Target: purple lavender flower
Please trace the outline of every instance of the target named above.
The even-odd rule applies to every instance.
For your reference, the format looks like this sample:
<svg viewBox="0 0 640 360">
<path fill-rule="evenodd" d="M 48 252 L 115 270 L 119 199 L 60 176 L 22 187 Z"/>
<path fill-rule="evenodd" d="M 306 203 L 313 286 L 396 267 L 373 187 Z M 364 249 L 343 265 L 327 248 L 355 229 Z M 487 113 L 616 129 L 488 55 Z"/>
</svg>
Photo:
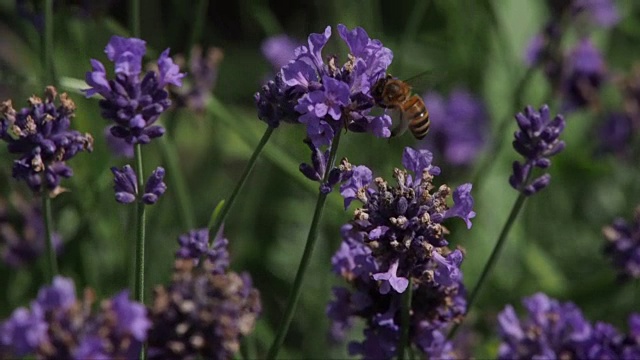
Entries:
<svg viewBox="0 0 640 360">
<path fill-rule="evenodd" d="M 350 177 L 340 187 L 346 203 L 356 199 L 362 203 L 362 208 L 356 209 L 354 219 L 342 228 L 342 245 L 332 259 L 333 271 L 348 282 L 352 289 L 334 288 L 335 299 L 328 305 L 327 314 L 331 319 L 334 339 L 351 326 L 354 318 L 363 318 L 366 322 L 364 342 L 349 344 L 350 354 L 359 354 L 366 358 L 389 358 L 395 355 L 399 335 L 401 292 L 412 291 L 412 314 L 410 328 L 410 340 L 425 354 L 434 354 L 443 349 L 435 342 L 443 339 L 447 328 L 453 323 L 461 320 L 466 310 L 465 292 L 460 267 L 463 257 L 462 250 L 450 250 L 445 236 L 449 232 L 441 222 L 451 217 L 459 217 L 467 221 L 475 216 L 470 184 L 463 185 L 454 192 L 454 207 L 446 205 L 452 190 L 444 184 L 436 190 L 432 180 L 441 170 L 432 164 L 433 155 L 429 151 L 406 148 L 403 155 L 403 164 L 406 170 L 394 169 L 394 177 L 399 185 L 391 186 L 381 178 L 372 179 L 371 171 L 362 166 L 351 166 Z"/>
<path fill-rule="evenodd" d="M 86 73 L 86 81 L 90 88 L 84 90 L 87 98 L 95 94 L 100 94 L 103 98 L 99 103 L 102 110 L 102 116 L 107 119 L 116 122 L 111 128 L 111 133 L 116 137 L 124 139 L 131 144 L 148 144 L 152 138 L 160 137 L 164 132 L 164 128 L 154 124 L 162 113 L 167 110 L 171 103 L 168 97 L 168 92 L 163 88 L 167 85 L 181 86 L 181 80 L 184 74 L 179 72 L 179 68 L 169 56 L 169 49 L 164 50 L 158 60 L 158 72 L 148 71 L 141 81 L 140 76 L 142 69 L 142 59 L 146 51 L 145 41 L 138 39 L 113 36 L 105 49 L 108 59 L 114 63 L 116 78 L 108 81 L 105 67 L 99 60 L 91 59 L 92 71 Z"/>
<path fill-rule="evenodd" d="M 82 134 L 77 131 L 69 130 L 70 120 L 74 116 L 75 108 L 74 102 L 64 93 L 59 96 L 60 105 L 56 107 L 57 90 L 49 85 L 45 90 L 45 96 L 44 100 L 35 96 L 31 97 L 28 102 L 29 106 L 17 111 L 13 107 L 10 99 L 0 104 L 0 138 L 8 143 L 8 149 L 10 153 L 23 155 L 13 163 L 13 178 L 25 181 L 32 191 L 39 192 L 46 188 L 55 194 L 58 190 L 61 178 L 70 178 L 74 171 L 65 163 L 79 152 L 92 150 L 93 138 L 88 134 Z"/>
<path fill-rule="evenodd" d="M 208 261 L 207 265 L 211 272 L 217 274 L 223 274 L 228 270 L 229 262 L 229 255 L 227 249 L 228 241 L 223 234 L 223 226 L 209 248 L 209 229 L 205 228 L 192 230 L 187 233 L 180 236 L 178 240 L 180 247 L 176 254 L 176 258 L 181 259 L 191 259 L 198 263 L 201 257 L 206 256 Z"/>
<path fill-rule="evenodd" d="M 442 155 L 447 163 L 458 166 L 471 164 L 482 150 L 486 140 L 487 118 L 483 103 L 472 94 L 464 89 L 454 89 L 446 100 L 438 94 L 433 92 L 424 95 L 425 104 L 429 110 L 431 121 L 430 132 L 422 144 L 429 149 Z"/>
<path fill-rule="evenodd" d="M 215 359 L 229 359 L 239 351 L 240 338 L 249 334 L 253 329 L 257 317 L 261 310 L 259 292 L 253 286 L 249 275 L 232 272 L 216 273 L 207 269 L 213 265 L 207 262 L 201 270 L 195 267 L 196 262 L 191 259 L 177 259 L 171 284 L 167 287 L 161 286 L 156 287 L 153 306 L 149 309 L 153 325 L 149 334 L 148 345 L 148 358 L 153 359 L 178 358 L 183 359 L 208 358 Z"/>
<path fill-rule="evenodd" d="M 285 34 L 280 34 L 278 35 L 272 36 L 266 39 L 262 42 L 261 49 L 262 53 L 276 71 L 279 70 L 295 58 L 295 50 L 302 44 Z"/>
<path fill-rule="evenodd" d="M 308 46 L 300 46 L 294 51 L 295 58 L 282 68 L 276 75 L 274 80 L 268 82 L 255 96 L 258 112 L 258 117 L 272 127 L 278 127 L 281 121 L 293 123 L 299 122 L 306 125 L 308 137 L 316 147 L 328 145 L 341 127 L 347 126 L 349 130 L 360 132 L 371 132 L 380 137 L 390 137 L 391 118 L 387 115 L 373 116 L 369 114 L 375 103 L 370 93 L 371 89 L 376 81 L 384 75 L 393 58 L 392 52 L 377 40 L 372 40 L 361 27 L 350 31 L 341 23 L 336 29 L 349 48 L 348 61 L 338 69 L 336 56 L 331 56 L 326 64 L 323 59 L 321 52 L 331 36 L 331 27 L 327 27 L 323 34 L 311 34 L 308 39 Z"/>
<path fill-rule="evenodd" d="M 615 219 L 612 224 L 603 228 L 603 234 L 607 242 L 604 247 L 604 253 L 610 260 L 613 266 L 621 279 L 640 278 L 640 206 L 635 211 L 633 220 L 629 222 L 621 218 Z"/>
<path fill-rule="evenodd" d="M 522 301 L 529 315 L 524 320 L 519 320 L 513 307 L 509 305 L 498 315 L 499 331 L 502 342 L 499 349 L 498 358 L 503 359 L 559 358 L 587 358 L 587 350 L 592 332 L 592 327 L 584 317 L 581 311 L 572 303 L 562 303 L 548 297 L 544 294 L 538 293 Z"/>
<path fill-rule="evenodd" d="M 3 261 L 12 268 L 19 268 L 34 262 L 46 250 L 44 223 L 39 202 L 28 202 L 16 193 L 14 193 L 7 200 L 0 198 L 0 255 Z M 57 254 L 61 253 L 63 248 L 61 236 L 57 233 L 53 233 L 52 239 L 54 248 Z"/>
<path fill-rule="evenodd" d="M 607 153 L 612 153 L 621 156 L 628 155 L 630 148 L 629 148 L 634 132 L 633 122 L 631 118 L 628 114 L 621 112 L 617 112 L 606 115 L 597 131 L 597 135 L 599 138 L 599 151 Z"/>
<path fill-rule="evenodd" d="M 515 134 L 513 145 L 515 150 L 524 157 L 524 162 L 514 161 L 513 166 L 513 173 L 509 179 L 509 182 L 513 188 L 529 196 L 545 188 L 550 182 L 550 175 L 546 173 L 532 180 L 534 167 L 545 169 L 551 165 L 549 158 L 563 150 L 565 145 L 563 141 L 559 140 L 559 136 L 566 125 L 562 115 L 557 115 L 551 120 L 548 105 L 543 105 L 538 113 L 530 106 L 525 107 L 524 113 L 518 113 L 515 117 L 519 127 Z"/>
<path fill-rule="evenodd" d="M 59 276 L 54 279 L 53 285 L 44 287 L 39 291 L 37 299 L 31 303 L 30 309 L 22 308 L 15 310 L 11 317 L 0 324 L 0 349 L 6 357 L 25 356 L 52 359 L 63 358 L 67 359 L 106 358 L 137 359 L 151 323 L 146 316 L 146 310 L 143 305 L 129 300 L 127 291 L 122 292 L 110 299 L 103 302 L 100 311 L 96 313 L 91 312 L 94 295 L 89 291 L 85 291 L 85 297 L 81 302 L 76 298 L 73 280 Z"/>
<path fill-rule="evenodd" d="M 326 181 L 324 181 L 328 166 L 329 154 L 329 150 L 322 151 L 317 147 L 307 138 L 303 141 L 308 145 L 311 150 L 311 164 L 303 163 L 300 165 L 299 169 L 309 180 L 320 182 L 320 192 L 324 194 L 330 193 L 335 186 L 348 178 L 351 170 L 350 165 L 346 160 L 342 160 L 340 166 L 334 167 L 330 170 Z"/>
<path fill-rule="evenodd" d="M 111 170 L 114 175 L 114 188 L 116 201 L 125 204 L 131 203 L 137 200 L 139 196 L 138 191 L 137 176 L 130 165 L 126 165 L 121 169 L 112 166 Z M 139 199 L 147 205 L 155 204 L 159 198 L 166 190 L 166 185 L 163 181 L 165 170 L 161 167 L 157 167 L 152 173 L 145 185 L 145 191 Z"/>
<path fill-rule="evenodd" d="M 606 75 L 606 66 L 601 54 L 589 39 L 582 39 L 569 54 L 564 63 L 564 71 L 562 83 L 562 88 L 564 99 L 563 108 L 567 110 L 584 107 L 597 103 L 598 91 L 604 82 Z"/>
</svg>

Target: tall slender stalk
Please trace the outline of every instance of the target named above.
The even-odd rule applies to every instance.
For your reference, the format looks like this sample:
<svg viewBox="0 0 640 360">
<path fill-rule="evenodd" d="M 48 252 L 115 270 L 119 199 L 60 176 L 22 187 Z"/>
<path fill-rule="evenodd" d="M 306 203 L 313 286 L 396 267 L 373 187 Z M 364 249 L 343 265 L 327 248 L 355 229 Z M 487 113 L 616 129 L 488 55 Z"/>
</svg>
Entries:
<svg viewBox="0 0 640 360">
<path fill-rule="evenodd" d="M 411 317 L 412 289 L 412 282 L 410 277 L 409 279 L 409 283 L 407 288 L 405 292 L 402 296 L 401 317 L 401 333 L 400 342 L 398 345 L 398 360 L 405 360 L 405 349 L 407 347 L 409 340 L 410 318 Z M 409 348 L 410 351 L 410 345 Z"/>
<path fill-rule="evenodd" d="M 262 137 L 259 143 L 253 153 L 240 179 L 237 183 L 229 199 L 223 204 L 219 214 L 215 219 L 214 225 L 210 227 L 210 245 L 212 245 L 214 240 L 224 221 L 234 203 L 237 196 L 240 192 L 254 167 L 259 156 L 269 139 L 275 128 L 271 127 L 268 127 Z"/>
<path fill-rule="evenodd" d="M 57 258 L 52 236 L 51 203 L 51 199 L 47 190 L 43 190 L 41 195 L 42 197 L 42 215 L 44 223 L 47 258 L 47 278 L 51 284 L 51 282 L 58 273 Z"/>
<path fill-rule="evenodd" d="M 278 330 L 277 334 L 267 354 L 267 359 L 275 359 L 281 347 L 292 320 L 299 297 L 304 277 L 309 266 L 311 257 L 314 249 L 317 238 L 317 232 L 326 200 L 328 194 L 319 192 L 314 214 L 303 254 L 296 275 L 291 293 L 289 295 L 285 309 L 285 313 L 282 318 Z M 332 144 L 323 182 L 327 181 L 329 173 L 335 162 L 341 131 L 338 131 L 334 139 Z"/>
<path fill-rule="evenodd" d="M 143 304 L 144 300 L 144 285 L 145 263 L 145 236 L 146 226 L 145 222 L 146 214 L 145 204 L 139 198 L 136 204 L 137 223 L 136 224 L 136 253 L 135 270 L 136 274 L 135 279 L 135 300 Z M 136 143 L 135 148 L 135 165 L 138 184 L 138 190 L 139 194 L 143 194 L 144 182 L 144 175 L 142 158 L 141 145 Z"/>
<path fill-rule="evenodd" d="M 198 0 L 194 8 L 195 9 L 193 25 L 191 31 L 189 41 L 186 45 L 185 53 L 189 53 L 191 49 L 200 39 L 207 11 L 207 7 L 209 0 Z"/>
<path fill-rule="evenodd" d="M 129 26 L 132 36 L 136 38 L 140 38 L 141 31 L 140 28 L 140 0 L 130 0 L 129 5 Z"/>
</svg>

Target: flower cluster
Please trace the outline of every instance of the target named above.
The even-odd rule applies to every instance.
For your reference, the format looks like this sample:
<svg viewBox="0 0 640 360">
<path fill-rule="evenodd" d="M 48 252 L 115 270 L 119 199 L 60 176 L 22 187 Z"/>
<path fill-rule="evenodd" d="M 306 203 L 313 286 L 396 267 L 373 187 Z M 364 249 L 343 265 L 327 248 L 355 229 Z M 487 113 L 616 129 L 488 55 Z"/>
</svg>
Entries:
<svg viewBox="0 0 640 360">
<path fill-rule="evenodd" d="M 155 204 L 168 188 L 163 181 L 165 173 L 164 167 L 157 167 L 152 173 L 146 183 L 144 192 L 139 199 L 138 188 L 138 180 L 134 171 L 130 165 L 126 165 L 121 169 L 112 166 L 111 170 L 114 175 L 114 188 L 116 201 L 123 204 L 132 203 L 138 199 L 148 205 Z"/>
<path fill-rule="evenodd" d="M 13 178 L 25 181 L 32 191 L 37 192 L 47 189 L 54 193 L 58 191 L 61 178 L 70 178 L 74 172 L 65 162 L 81 151 L 92 151 L 93 139 L 90 134 L 82 134 L 77 131 L 69 130 L 71 118 L 75 116 L 75 103 L 64 93 L 59 96 L 60 105 L 56 105 L 57 92 L 54 87 L 48 86 L 45 90 L 44 100 L 34 95 L 28 101 L 29 106 L 17 111 L 13 108 L 11 99 L 0 103 L 0 138 L 8 143 L 8 152 L 22 156 L 13 162 Z"/>
<path fill-rule="evenodd" d="M 335 298 L 328 306 L 328 315 L 333 321 L 333 336 L 339 338 L 351 325 L 354 318 L 366 319 L 365 341 L 351 343 L 349 349 L 352 354 L 359 354 L 367 358 L 390 358 L 394 356 L 400 335 L 400 308 L 402 293 L 412 291 L 410 339 L 421 351 L 431 355 L 444 350 L 444 333 L 450 324 L 461 320 L 467 309 L 460 265 L 463 259 L 463 251 L 450 249 L 445 236 L 449 233 L 442 223 L 446 218 L 461 217 L 470 229 L 470 219 L 474 217 L 471 184 L 460 185 L 453 193 L 453 206 L 446 204 L 453 191 L 447 186 L 442 184 L 437 190 L 433 184 L 434 176 L 440 174 L 440 169 L 432 164 L 432 155 L 429 151 L 405 148 L 402 164 L 406 170 L 394 169 L 394 175 L 397 185 L 391 186 L 381 178 L 372 179 L 372 172 L 364 166 L 353 166 L 350 177 L 340 188 L 347 207 L 355 199 L 361 202 L 363 207 L 355 210 L 354 219 L 342 227 L 342 245 L 332 259 L 333 271 L 347 281 L 353 289 L 337 288 L 333 290 Z"/>
<path fill-rule="evenodd" d="M 299 123 L 305 124 L 308 136 L 314 146 L 319 147 L 330 144 L 336 133 L 346 126 L 349 130 L 359 132 L 370 132 L 380 137 L 390 137 L 391 118 L 387 115 L 375 116 L 369 114 L 375 103 L 370 93 L 376 81 L 384 76 L 393 56 L 392 52 L 379 41 L 370 38 L 364 30 L 358 27 L 349 31 L 342 23 L 336 27 L 339 34 L 349 48 L 348 60 L 339 68 L 337 64 L 338 59 L 334 56 L 329 56 L 327 63 L 323 60 L 321 52 L 331 36 L 331 27 L 327 27 L 322 34 L 311 34 L 308 38 L 308 46 L 300 46 L 295 51 L 295 57 L 276 74 L 275 79 L 268 82 L 255 96 L 259 118 L 272 127 L 278 127 L 280 122 Z"/>
<path fill-rule="evenodd" d="M 351 165 L 344 159 L 339 166 L 331 168 L 327 174 L 327 170 L 330 153 L 330 151 L 328 150 L 323 151 L 316 147 L 308 138 L 303 141 L 308 145 L 311 150 L 311 164 L 302 163 L 299 168 L 303 175 L 309 179 L 320 183 L 320 192 L 324 194 L 329 194 L 336 185 L 343 182 L 350 177 L 351 171 Z M 327 177 L 326 181 L 324 180 L 326 175 Z"/>
<path fill-rule="evenodd" d="M 188 67 L 188 72 L 184 79 L 184 85 L 179 88 L 170 87 L 170 92 L 175 101 L 175 107 L 180 108 L 185 107 L 199 113 L 203 113 L 210 100 L 211 93 L 215 86 L 218 76 L 218 68 L 224 56 L 222 49 L 213 46 L 203 53 L 202 47 L 198 46 L 194 46 L 190 52 Z M 183 67 L 184 59 L 176 57 L 176 63 Z"/>
<path fill-rule="evenodd" d="M 154 124 L 162 113 L 168 109 L 171 103 L 168 97 L 168 92 L 163 88 L 170 84 L 181 87 L 181 80 L 184 74 L 179 72 L 179 68 L 169 56 L 169 49 L 164 50 L 158 60 L 158 72 L 149 70 L 141 80 L 142 60 L 146 52 L 146 43 L 141 39 L 113 36 L 105 49 L 106 57 L 115 64 L 115 78 L 108 81 L 106 69 L 100 61 L 92 59 L 92 71 L 86 73 L 86 81 L 90 88 L 84 90 L 87 97 L 98 94 L 104 97 L 99 103 L 104 118 L 116 122 L 110 129 L 113 136 L 124 139 L 128 144 L 148 144 L 152 138 L 160 137 L 164 132 L 164 128 Z"/>
<path fill-rule="evenodd" d="M 640 278 L 640 206 L 635 211 L 634 218 L 631 223 L 621 218 L 616 219 L 612 224 L 604 227 L 603 232 L 606 242 L 604 249 L 605 254 L 609 257 L 614 267 L 618 272 L 619 276 L 624 279 L 633 278 Z"/>
<path fill-rule="evenodd" d="M 232 358 L 239 350 L 241 337 L 250 333 L 261 310 L 259 291 L 253 287 L 250 276 L 246 273 L 238 274 L 228 270 L 229 261 L 226 247 L 227 241 L 220 233 L 214 242 L 212 249 L 207 251 L 205 245 L 208 239 L 206 230 L 195 230 L 179 238 L 180 248 L 178 252 L 171 284 L 167 287 L 159 286 L 155 289 L 153 306 L 149 309 L 153 325 L 149 335 L 148 355 L 150 359 L 164 359 L 169 358 L 192 359 L 200 358 L 223 359 Z M 202 254 L 207 254 L 202 267 L 196 267 L 197 260 Z"/>
<path fill-rule="evenodd" d="M 566 359 L 634 359 L 640 357 L 640 314 L 631 314 L 629 321 L 629 335 L 619 333 L 612 325 L 602 322 L 592 324 L 586 320 L 578 307 L 570 302 L 562 303 L 541 293 L 536 294 L 523 300 L 523 304 L 529 314 L 525 319 L 519 320 L 513 307 L 509 305 L 498 315 L 499 333 L 502 341 L 499 348 L 498 359 L 529 359 L 533 358 Z"/>
<path fill-rule="evenodd" d="M 427 148 L 443 156 L 447 163 L 454 165 L 471 165 L 481 151 L 485 143 L 488 123 L 485 109 L 482 101 L 469 92 L 463 89 L 456 89 L 450 93 L 448 100 L 444 98 L 439 94 L 432 92 L 425 94 L 424 98 L 425 104 L 429 110 L 431 120 L 430 131 L 422 144 Z"/>
<path fill-rule="evenodd" d="M 546 173 L 532 180 L 533 171 L 535 167 L 545 169 L 549 167 L 551 163 L 549 158 L 564 149 L 565 143 L 559 137 L 565 126 L 565 120 L 560 114 L 551 119 L 548 105 L 543 105 L 538 113 L 530 106 L 526 107 L 523 113 L 519 113 L 515 116 L 519 129 L 515 134 L 513 145 L 514 149 L 525 158 L 523 162 L 513 161 L 513 174 L 509 177 L 509 182 L 513 188 L 529 196 L 536 193 L 549 185 L 550 181 L 550 175 Z"/>
<path fill-rule="evenodd" d="M 228 240 L 223 235 L 223 229 L 222 227 L 209 248 L 209 229 L 203 228 L 201 229 L 192 230 L 187 233 L 180 236 L 178 240 L 180 247 L 176 253 L 176 258 L 181 259 L 190 259 L 198 262 L 202 256 L 206 256 L 208 266 L 213 273 L 218 274 L 223 274 L 227 269 L 229 265 L 229 254 L 227 250 Z"/>
<path fill-rule="evenodd" d="M 45 359 L 72 359 L 105 358 L 137 359 L 151 324 L 146 316 L 146 310 L 144 306 L 128 299 L 128 291 L 123 291 L 112 298 L 103 302 L 98 313 L 92 313 L 93 293 L 87 290 L 82 301 L 76 299 L 74 282 L 70 279 L 57 276 L 51 285 L 41 289 L 29 309 L 21 307 L 15 310 L 9 318 L 0 324 L 0 354 L 2 358 L 10 358 L 28 356 L 34 356 Z"/>
<path fill-rule="evenodd" d="M 14 193 L 7 199 L 0 198 L 0 255 L 3 262 L 13 268 L 18 268 L 35 261 L 46 249 L 44 222 L 41 209 L 39 204 L 28 202 L 16 193 Z M 62 250 L 62 240 L 59 234 L 54 233 L 52 237 L 53 244 L 55 251 L 59 254 Z"/>
</svg>

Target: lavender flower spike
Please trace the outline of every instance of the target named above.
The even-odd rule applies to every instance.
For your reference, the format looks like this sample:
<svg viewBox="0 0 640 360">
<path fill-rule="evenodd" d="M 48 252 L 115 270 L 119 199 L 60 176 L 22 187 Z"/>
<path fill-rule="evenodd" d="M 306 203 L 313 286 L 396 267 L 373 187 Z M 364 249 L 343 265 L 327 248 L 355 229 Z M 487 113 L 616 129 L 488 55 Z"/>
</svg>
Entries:
<svg viewBox="0 0 640 360">
<path fill-rule="evenodd" d="M 197 262 L 193 255 L 200 255 L 206 236 L 205 229 L 193 231 L 180 238 L 181 248 L 178 253 L 171 284 L 166 287 L 158 285 L 154 292 L 154 301 L 150 311 L 153 325 L 149 334 L 148 347 L 148 358 L 153 359 L 194 359 L 198 358 L 215 359 L 230 359 L 239 351 L 240 339 L 250 333 L 261 310 L 260 296 L 258 290 L 254 288 L 250 276 L 228 271 L 227 241 L 220 232 L 202 267 L 196 267 Z"/>
<path fill-rule="evenodd" d="M 277 127 L 281 122 L 302 123 L 306 125 L 308 137 L 316 147 L 330 144 L 337 131 L 346 124 L 349 130 L 361 132 L 370 132 L 379 137 L 390 137 L 391 118 L 387 115 L 375 116 L 369 114 L 375 104 L 370 92 L 374 84 L 379 78 L 384 77 L 393 57 L 392 52 L 379 41 L 370 38 L 362 28 L 348 29 L 340 23 L 337 27 L 340 36 L 349 48 L 349 54 L 345 56 L 347 60 L 340 68 L 337 63 L 338 58 L 332 55 L 326 63 L 321 53 L 333 33 L 331 27 L 326 27 L 323 33 L 311 34 L 308 38 L 308 44 L 298 47 L 291 55 L 292 60 L 282 67 L 273 80 L 269 81 L 254 97 L 258 108 L 258 117 L 272 127 Z M 278 57 L 285 57 L 283 53 Z"/>
<path fill-rule="evenodd" d="M 160 137 L 164 132 L 164 128 L 154 124 L 162 113 L 168 109 L 171 103 L 164 87 L 168 85 L 182 86 L 181 80 L 185 73 L 179 73 L 179 68 L 168 55 L 169 48 L 163 51 L 158 60 L 158 72 L 152 71 L 147 72 L 141 80 L 140 76 L 142 69 L 142 59 L 146 51 L 146 43 L 141 39 L 113 36 L 105 49 L 108 59 L 114 63 L 115 79 L 108 80 L 105 66 L 98 60 L 92 59 L 92 71 L 86 73 L 86 82 L 90 87 L 84 91 L 87 97 L 98 94 L 103 97 L 99 104 L 102 111 L 102 116 L 115 123 L 110 130 L 113 136 L 124 139 L 128 144 L 148 144 L 152 138 Z"/>
<path fill-rule="evenodd" d="M 0 103 L 0 138 L 8 143 L 8 149 L 10 153 L 22 155 L 19 159 L 14 161 L 13 168 L 13 178 L 25 181 L 32 191 L 37 192 L 47 189 L 55 194 L 62 178 L 70 178 L 74 172 L 65 162 L 81 151 L 92 151 L 93 139 L 90 134 L 82 134 L 77 131 L 69 130 L 71 118 L 75 116 L 76 107 L 73 101 L 64 93 L 57 97 L 57 90 L 52 86 L 48 86 L 45 90 L 45 97 L 42 99 L 34 95 L 28 101 L 29 106 L 17 111 L 13 107 L 10 100 Z M 58 97 L 60 106 L 54 103 Z"/>
<path fill-rule="evenodd" d="M 449 208 L 447 204 L 452 192 L 446 184 L 436 188 L 433 182 L 440 169 L 432 164 L 433 156 L 429 150 L 406 148 L 402 157 L 403 169 L 395 169 L 393 175 L 396 186 L 379 177 L 373 178 L 372 171 L 363 166 L 352 166 L 340 188 L 347 207 L 351 201 L 359 201 L 363 206 L 355 210 L 353 220 L 342 227 L 342 245 L 332 259 L 333 271 L 347 281 L 351 287 L 333 289 L 335 298 L 327 308 L 327 314 L 333 321 L 334 337 L 341 337 L 357 317 L 365 320 L 364 341 L 349 344 L 350 354 L 359 354 L 366 358 L 391 358 L 395 355 L 400 333 L 402 292 L 412 291 L 411 317 L 409 341 L 430 358 L 442 353 L 446 331 L 452 324 L 461 320 L 466 311 L 466 291 L 462 282 L 462 272 L 460 268 L 463 258 L 462 250 L 451 250 L 445 237 L 448 231 L 442 223 L 449 217 L 460 217 L 471 226 L 470 219 L 474 217 L 471 184 L 464 184 L 453 192 L 454 206 Z"/>
<path fill-rule="evenodd" d="M 139 195 L 138 190 L 137 176 L 131 165 L 126 165 L 121 169 L 112 166 L 111 170 L 114 175 L 114 188 L 116 201 L 125 204 L 131 203 L 137 200 Z M 151 205 L 156 203 L 160 197 L 166 190 L 166 185 L 163 181 L 165 173 L 163 167 L 159 167 L 153 171 L 146 183 L 144 192 L 141 196 L 140 200 L 146 204 Z"/>
<path fill-rule="evenodd" d="M 550 174 L 544 174 L 532 180 L 532 172 L 535 167 L 545 169 L 549 167 L 551 162 L 548 158 L 564 150 L 565 143 L 559 137 L 565 126 L 565 120 L 560 114 L 551 119 L 548 105 L 543 105 L 538 113 L 530 106 L 526 107 L 523 113 L 518 113 L 515 118 L 519 127 L 515 134 L 513 145 L 514 149 L 525 158 L 522 163 L 517 161 L 513 162 L 513 173 L 509 179 L 509 182 L 513 188 L 529 196 L 545 188 L 550 182 Z"/>
</svg>

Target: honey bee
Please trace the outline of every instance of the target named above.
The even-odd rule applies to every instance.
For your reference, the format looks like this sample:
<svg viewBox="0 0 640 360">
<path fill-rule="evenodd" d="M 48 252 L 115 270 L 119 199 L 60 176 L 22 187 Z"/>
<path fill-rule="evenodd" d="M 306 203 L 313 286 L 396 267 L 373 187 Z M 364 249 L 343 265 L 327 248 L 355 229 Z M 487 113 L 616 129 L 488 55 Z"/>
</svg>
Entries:
<svg viewBox="0 0 640 360">
<path fill-rule="evenodd" d="M 395 109 L 399 114 L 400 120 L 397 126 L 392 129 L 391 133 L 391 137 L 399 136 L 409 129 L 415 138 L 419 140 L 424 138 L 428 132 L 430 125 L 429 113 L 423 100 L 420 96 L 412 93 L 412 86 L 408 83 L 399 79 L 395 79 L 390 75 L 386 75 L 385 77 L 378 80 L 374 85 L 371 93 L 377 105 L 383 108 Z"/>
</svg>

